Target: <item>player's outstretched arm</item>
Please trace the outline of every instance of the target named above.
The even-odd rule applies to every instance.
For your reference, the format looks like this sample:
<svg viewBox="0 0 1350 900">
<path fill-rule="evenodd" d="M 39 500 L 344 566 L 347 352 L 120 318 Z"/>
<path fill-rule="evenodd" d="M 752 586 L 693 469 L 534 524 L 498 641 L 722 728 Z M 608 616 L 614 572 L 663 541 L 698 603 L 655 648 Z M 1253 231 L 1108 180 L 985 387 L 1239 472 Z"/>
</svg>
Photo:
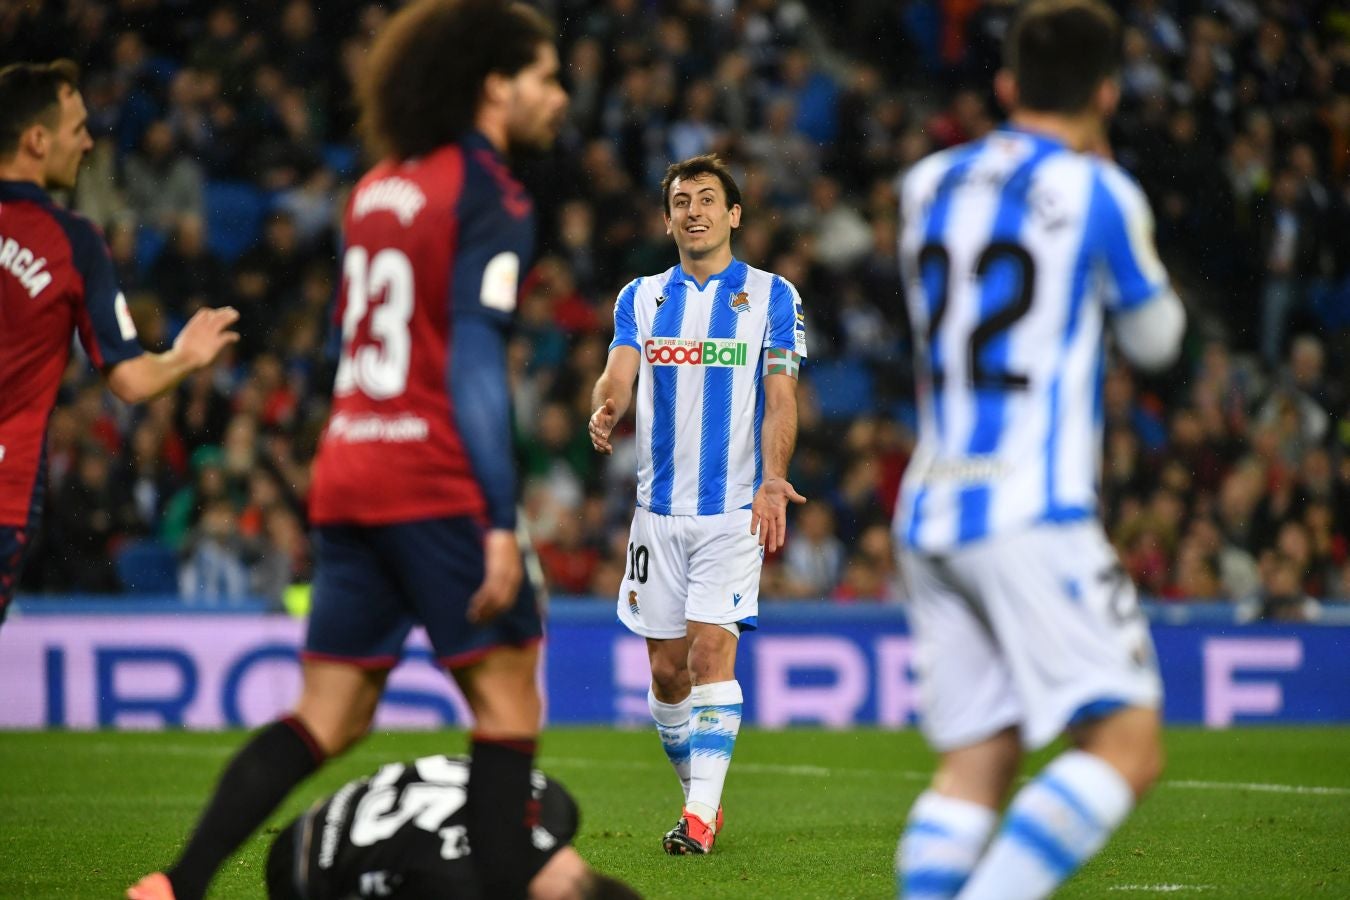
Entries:
<svg viewBox="0 0 1350 900">
<path fill-rule="evenodd" d="M 631 402 L 634 381 L 636 377 L 640 358 L 637 350 L 628 346 L 618 346 L 610 351 L 605 370 L 598 379 L 592 393 L 592 406 L 594 410 L 587 426 L 594 450 L 609 456 L 613 451 L 609 439 L 614 427 L 626 412 Z"/>
<path fill-rule="evenodd" d="M 129 403 L 144 402 L 174 387 L 186 376 L 211 364 L 225 347 L 239 340 L 239 333 L 228 330 L 239 318 L 238 311 L 230 307 L 198 310 L 178 334 L 171 349 L 162 353 L 147 353 L 114 365 L 107 373 L 108 386 L 118 398 Z"/>
<path fill-rule="evenodd" d="M 765 409 L 762 430 L 763 471 L 764 479 L 752 503 L 750 529 L 766 552 L 773 553 L 785 543 L 787 502 L 802 503 L 807 501 L 785 478 L 795 443 L 797 430 L 796 377 L 785 374 L 771 374 L 764 377 Z"/>
</svg>

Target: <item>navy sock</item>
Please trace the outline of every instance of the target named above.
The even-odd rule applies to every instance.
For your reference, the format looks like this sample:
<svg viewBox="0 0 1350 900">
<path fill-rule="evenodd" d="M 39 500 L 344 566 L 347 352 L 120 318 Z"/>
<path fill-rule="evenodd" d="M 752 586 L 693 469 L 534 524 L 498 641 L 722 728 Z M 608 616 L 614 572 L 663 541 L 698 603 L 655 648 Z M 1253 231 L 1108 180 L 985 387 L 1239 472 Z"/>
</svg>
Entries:
<svg viewBox="0 0 1350 900">
<path fill-rule="evenodd" d="M 467 793 L 468 833 L 472 856 L 484 889 L 484 896 L 515 899 L 526 897 L 529 873 L 523 863 L 528 857 L 532 826 L 537 823 L 538 811 L 532 798 L 531 773 L 536 746 L 535 740 L 498 740 L 474 736 L 470 777 Z"/>
<path fill-rule="evenodd" d="M 297 718 L 289 717 L 277 721 L 257 732 L 242 749 L 237 752 L 223 772 L 212 796 L 178 862 L 167 872 L 177 900 L 197 900 L 203 896 L 215 873 L 225 861 L 276 809 L 293 788 L 315 771 L 324 762 L 324 755 L 311 734 Z"/>
</svg>

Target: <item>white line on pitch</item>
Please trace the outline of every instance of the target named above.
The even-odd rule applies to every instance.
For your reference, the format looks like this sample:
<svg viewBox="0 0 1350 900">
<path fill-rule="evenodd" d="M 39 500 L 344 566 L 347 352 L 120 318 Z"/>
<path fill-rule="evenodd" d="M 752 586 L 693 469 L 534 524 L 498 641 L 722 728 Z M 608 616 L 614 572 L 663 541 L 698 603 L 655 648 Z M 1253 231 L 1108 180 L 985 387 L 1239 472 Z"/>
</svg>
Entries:
<svg viewBox="0 0 1350 900">
<path fill-rule="evenodd" d="M 1238 782 L 1216 782 L 1196 780 L 1172 780 L 1162 782 L 1162 787 L 1209 790 L 1247 790 L 1257 792 L 1338 796 L 1350 795 L 1350 788 Z"/>
<path fill-rule="evenodd" d="M 870 768 L 828 768 L 823 766 L 752 763 L 735 763 L 736 771 L 748 774 L 782 775 L 801 777 L 893 777 L 908 781 L 928 781 L 933 775 L 928 771 L 898 770 Z M 1186 779 L 1162 781 L 1158 787 L 1185 790 L 1246 791 L 1290 795 L 1350 797 L 1350 787 L 1296 785 L 1248 782 L 1229 782 Z M 234 746 L 205 746 L 193 743 L 186 745 L 160 739 L 141 742 L 97 742 L 86 746 L 91 752 L 105 752 L 131 748 L 150 754 L 208 758 L 226 756 L 235 750 Z M 548 765 L 578 768 L 644 769 L 663 768 L 667 765 L 659 760 L 617 760 L 545 756 L 543 762 Z M 357 759 L 388 760 L 388 752 L 381 750 L 359 748 L 346 755 Z"/>
<path fill-rule="evenodd" d="M 1160 884 L 1154 885 L 1118 885 L 1109 887 L 1109 891 L 1160 893 L 1168 893 L 1192 891 L 1204 891 L 1215 890 L 1216 886 L 1210 885 Z"/>
</svg>

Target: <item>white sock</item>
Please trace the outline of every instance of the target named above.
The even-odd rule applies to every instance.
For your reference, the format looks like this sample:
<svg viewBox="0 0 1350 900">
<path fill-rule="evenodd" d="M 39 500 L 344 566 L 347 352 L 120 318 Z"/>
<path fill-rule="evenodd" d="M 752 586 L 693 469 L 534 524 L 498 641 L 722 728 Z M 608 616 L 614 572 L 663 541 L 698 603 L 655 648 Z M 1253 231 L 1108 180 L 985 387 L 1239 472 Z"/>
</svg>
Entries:
<svg viewBox="0 0 1350 900">
<path fill-rule="evenodd" d="M 1132 790 L 1120 773 L 1099 757 L 1073 749 L 1059 756 L 1013 798 L 999 833 L 959 896 L 962 900 L 1040 898 L 1049 894 L 1101 848 L 1135 805 Z"/>
<path fill-rule="evenodd" d="M 684 799 L 688 799 L 690 788 L 690 737 L 691 695 L 678 703 L 670 704 L 659 701 L 649 687 L 648 699 L 649 707 L 665 752 L 681 783 Z"/>
<path fill-rule="evenodd" d="M 972 802 L 945 796 L 928 789 L 918 797 L 911 809 L 897 849 L 896 869 L 899 892 L 910 900 L 947 900 L 956 896 L 976 866 L 997 820 L 997 811 Z"/>
<path fill-rule="evenodd" d="M 696 685 L 691 691 L 692 711 L 690 740 L 691 756 L 691 786 L 685 807 L 708 823 L 714 822 L 741 722 L 743 697 L 739 683 L 734 680 Z"/>
</svg>

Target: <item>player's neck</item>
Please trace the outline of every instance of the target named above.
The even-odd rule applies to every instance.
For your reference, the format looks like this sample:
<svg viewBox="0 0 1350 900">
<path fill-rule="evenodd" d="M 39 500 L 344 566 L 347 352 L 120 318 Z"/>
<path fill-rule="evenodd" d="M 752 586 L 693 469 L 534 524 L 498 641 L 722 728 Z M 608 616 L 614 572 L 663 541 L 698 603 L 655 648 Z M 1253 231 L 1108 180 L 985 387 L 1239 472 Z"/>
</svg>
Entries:
<svg viewBox="0 0 1350 900">
<path fill-rule="evenodd" d="M 1019 129 L 1048 136 L 1061 142 L 1077 152 L 1087 152 L 1096 148 L 1102 143 L 1104 126 L 1100 117 L 1091 114 L 1069 115 L 1023 109 L 1016 109 L 1010 117 L 1008 122 Z"/>
<path fill-rule="evenodd" d="M 43 175 L 41 163 L 25 159 L 21 155 L 16 155 L 8 160 L 0 163 L 0 181 L 6 181 L 29 182 L 45 189 L 46 185 Z"/>
<path fill-rule="evenodd" d="M 493 146 L 499 154 L 505 155 L 509 147 L 508 132 L 505 118 L 488 110 L 481 110 L 475 118 L 475 129 L 481 133 Z"/>
<path fill-rule="evenodd" d="M 731 264 L 733 257 L 729 242 L 721 248 L 698 257 L 691 257 L 684 253 L 680 253 L 680 264 L 684 273 L 692 277 L 701 284 L 705 283 L 709 278 L 722 272 Z"/>
</svg>

